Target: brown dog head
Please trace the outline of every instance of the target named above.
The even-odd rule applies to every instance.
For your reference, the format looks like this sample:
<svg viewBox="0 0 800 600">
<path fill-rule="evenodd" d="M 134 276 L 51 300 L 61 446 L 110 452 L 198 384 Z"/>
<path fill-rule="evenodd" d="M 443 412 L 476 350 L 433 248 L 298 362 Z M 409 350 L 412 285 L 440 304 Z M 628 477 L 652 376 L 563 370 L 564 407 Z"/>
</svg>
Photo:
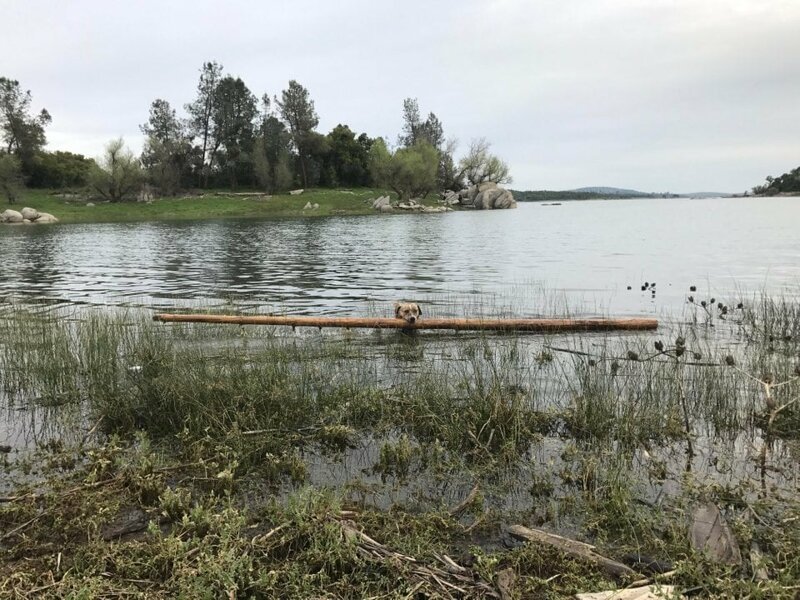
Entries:
<svg viewBox="0 0 800 600">
<path fill-rule="evenodd" d="M 399 302 L 395 304 L 395 314 L 396 318 L 403 319 L 409 324 L 413 324 L 422 316 L 422 311 L 417 303 L 403 302 Z"/>
</svg>

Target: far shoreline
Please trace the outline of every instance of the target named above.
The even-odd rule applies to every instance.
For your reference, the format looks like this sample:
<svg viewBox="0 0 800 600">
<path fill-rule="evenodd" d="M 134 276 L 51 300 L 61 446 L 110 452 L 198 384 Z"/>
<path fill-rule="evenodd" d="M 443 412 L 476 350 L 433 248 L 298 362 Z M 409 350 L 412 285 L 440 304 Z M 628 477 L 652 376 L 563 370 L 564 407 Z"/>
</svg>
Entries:
<svg viewBox="0 0 800 600">
<path fill-rule="evenodd" d="M 373 208 L 372 201 L 380 196 L 389 196 L 394 202 L 398 196 L 393 192 L 382 189 L 364 188 L 313 188 L 296 195 L 285 193 L 270 195 L 257 191 L 232 192 L 221 190 L 197 190 L 173 197 L 158 197 L 148 202 L 133 201 L 111 202 L 94 199 L 78 191 L 38 189 L 27 189 L 15 204 L 3 204 L 2 209 L 21 210 L 26 207 L 53 214 L 59 220 L 58 224 L 79 224 L 167 222 L 243 219 L 279 219 L 365 216 L 383 214 Z M 783 193 L 775 195 L 739 195 L 704 197 L 679 196 L 671 197 L 636 196 L 576 198 L 561 198 L 526 200 L 517 196 L 518 205 L 555 206 L 566 203 L 606 201 L 697 200 L 723 199 L 800 197 L 800 193 Z M 442 206 L 436 193 L 431 193 L 421 201 L 424 206 L 433 207 Z M 393 214 L 419 214 L 415 211 L 395 210 Z M 455 205 L 454 211 L 469 210 Z M 16 224 L 26 226 L 35 224 Z"/>
</svg>

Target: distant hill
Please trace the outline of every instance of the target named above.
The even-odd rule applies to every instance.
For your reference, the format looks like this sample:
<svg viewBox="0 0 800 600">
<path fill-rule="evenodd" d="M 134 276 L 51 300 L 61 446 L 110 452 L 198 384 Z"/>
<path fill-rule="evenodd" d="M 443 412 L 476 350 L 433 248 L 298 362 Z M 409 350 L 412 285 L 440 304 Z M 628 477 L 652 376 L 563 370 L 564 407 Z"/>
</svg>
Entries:
<svg viewBox="0 0 800 600">
<path fill-rule="evenodd" d="M 564 190 L 560 191 L 548 190 L 542 190 L 522 191 L 512 190 L 513 195 L 517 201 L 527 202 L 565 200 L 615 199 L 678 197 L 673 194 L 655 194 L 617 188 L 603 187 L 595 188 L 583 188 L 576 190 Z M 600 192 L 593 190 L 605 190 Z"/>
<path fill-rule="evenodd" d="M 632 189 L 603 186 L 585 187 L 570 190 L 543 190 L 521 191 L 511 190 L 518 201 L 586 200 L 591 199 L 620 199 L 643 198 L 678 198 L 682 197 L 695 198 L 728 197 L 733 194 L 718 192 L 698 192 L 682 194 L 664 193 L 650 193 Z"/>
<path fill-rule="evenodd" d="M 571 192 L 588 193 L 613 196 L 634 196 L 643 197 L 651 194 L 635 190 L 612 187 L 599 186 L 597 187 L 584 187 L 571 190 L 566 190 Z"/>
<path fill-rule="evenodd" d="M 591 193 L 609 196 L 620 197 L 624 197 L 628 196 L 635 197 L 677 197 L 700 198 L 725 197 L 733 195 L 728 192 L 696 192 L 675 194 L 663 193 L 652 193 L 629 189 L 612 187 L 583 187 L 571 191 L 582 193 Z"/>
<path fill-rule="evenodd" d="M 726 197 L 730 197 L 734 195 L 729 192 L 693 192 L 689 193 L 680 194 L 681 197 L 696 198 L 709 198 Z"/>
</svg>

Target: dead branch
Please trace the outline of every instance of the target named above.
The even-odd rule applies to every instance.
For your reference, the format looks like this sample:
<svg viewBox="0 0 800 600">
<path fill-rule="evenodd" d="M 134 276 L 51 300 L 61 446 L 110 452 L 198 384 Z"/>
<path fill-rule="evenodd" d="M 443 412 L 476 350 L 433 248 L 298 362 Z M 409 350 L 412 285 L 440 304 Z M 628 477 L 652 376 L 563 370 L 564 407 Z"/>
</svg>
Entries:
<svg viewBox="0 0 800 600">
<path fill-rule="evenodd" d="M 479 491 L 479 483 L 476 483 L 470 491 L 464 500 L 450 509 L 449 514 L 454 517 L 460 516 L 459 515 L 470 506 L 477 496 Z"/>
<path fill-rule="evenodd" d="M 438 560 L 443 563 L 444 568 L 425 564 L 413 557 L 394 551 L 373 539 L 358 529 L 352 521 L 346 520 L 339 520 L 345 538 L 355 543 L 358 552 L 367 560 L 378 562 L 390 562 L 403 564 L 409 567 L 412 577 L 417 580 L 414 589 L 418 590 L 422 587 L 427 586 L 436 588 L 447 597 L 452 597 L 451 591 L 457 592 L 463 596 L 472 596 L 492 598 L 500 598 L 499 594 L 490 584 L 480 580 L 478 576 L 468 569 L 459 565 L 448 556 L 437 556 Z"/>
<path fill-rule="evenodd" d="M 536 529 L 530 529 L 521 525 L 512 525 L 506 528 L 507 532 L 514 537 L 529 542 L 533 542 L 547 545 L 567 554 L 587 561 L 599 567 L 607 573 L 616 577 L 633 577 L 637 575 L 635 571 L 627 566 L 596 553 L 593 546 Z"/>
</svg>

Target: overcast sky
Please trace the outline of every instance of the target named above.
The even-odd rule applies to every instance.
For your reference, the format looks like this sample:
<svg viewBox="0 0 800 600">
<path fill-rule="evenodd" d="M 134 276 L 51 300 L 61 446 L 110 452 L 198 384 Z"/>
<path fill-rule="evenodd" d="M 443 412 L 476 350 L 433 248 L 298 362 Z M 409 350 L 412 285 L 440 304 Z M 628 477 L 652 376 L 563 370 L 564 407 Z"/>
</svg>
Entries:
<svg viewBox="0 0 800 600">
<path fill-rule="evenodd" d="M 16 79 L 33 92 L 35 108 L 47 107 L 54 119 L 48 131 L 49 147 L 97 156 L 108 139 L 122 135 L 137 152 L 143 142 L 137 126 L 146 120 L 151 100 L 163 97 L 179 110 L 194 97 L 200 65 L 210 59 L 222 63 L 226 73 L 241 77 L 256 95 L 279 93 L 294 78 L 309 89 L 320 117 L 319 131 L 326 132 L 338 123 L 395 141 L 401 127 L 402 99 L 416 96 L 423 112 L 434 111 L 463 150 L 474 137 L 487 137 L 495 152 L 510 163 L 515 189 L 564 189 L 602 184 L 651 191 L 742 191 L 800 164 L 800 0 L 529 0 L 391 1 L 365 0 L 221 1 L 0 0 L 0 75 Z"/>
</svg>

